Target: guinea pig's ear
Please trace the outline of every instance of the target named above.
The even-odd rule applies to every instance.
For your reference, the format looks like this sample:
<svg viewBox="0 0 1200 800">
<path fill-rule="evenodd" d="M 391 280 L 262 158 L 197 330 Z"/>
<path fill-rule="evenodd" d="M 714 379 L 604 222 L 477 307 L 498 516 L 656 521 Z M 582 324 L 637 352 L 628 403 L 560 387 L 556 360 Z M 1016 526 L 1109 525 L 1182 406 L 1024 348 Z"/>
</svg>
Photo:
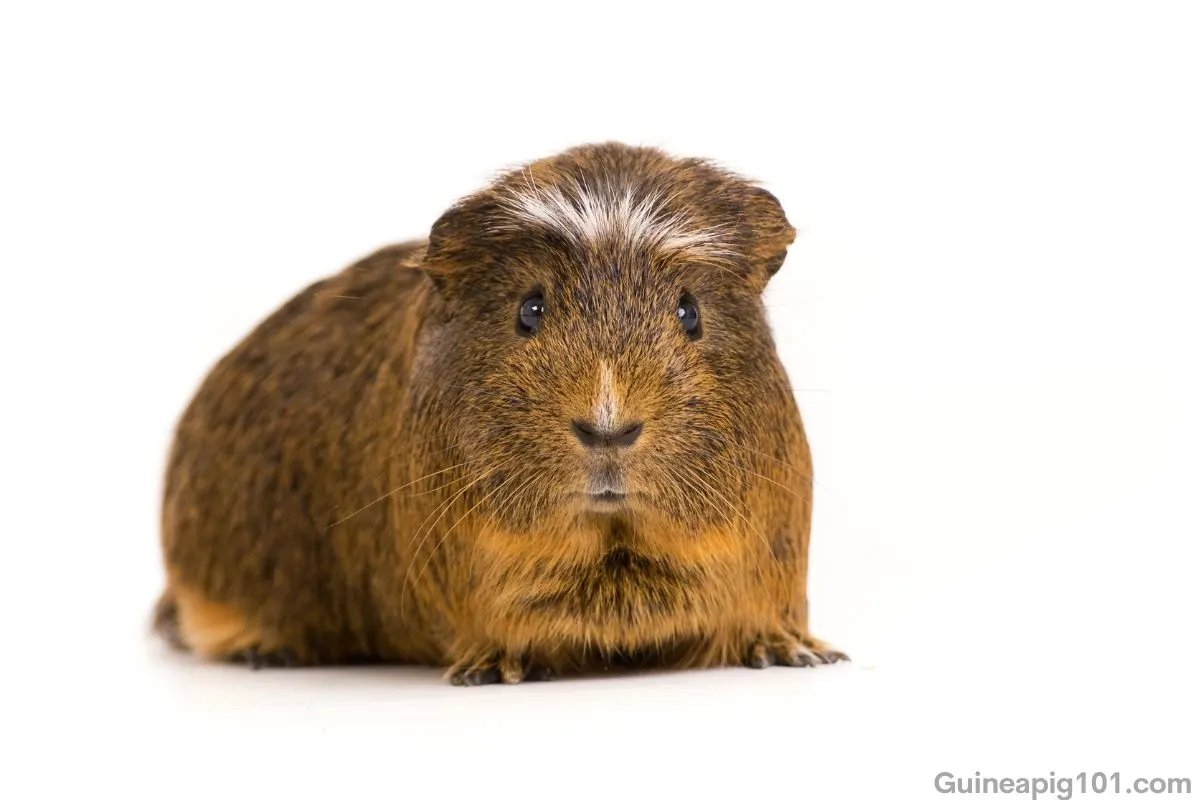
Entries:
<svg viewBox="0 0 1200 800">
<path fill-rule="evenodd" d="M 771 192 L 756 186 L 751 188 L 743 211 L 743 219 L 751 229 L 750 257 L 764 286 L 784 263 L 788 248 L 795 239 L 796 232 L 787 219 L 779 201 Z"/>
<path fill-rule="evenodd" d="M 455 275 L 468 265 L 477 264 L 490 257 L 485 245 L 490 229 L 488 222 L 495 210 L 493 201 L 482 195 L 473 195 L 456 202 L 436 220 L 430 231 L 423 269 L 440 291 L 444 291 Z"/>
</svg>

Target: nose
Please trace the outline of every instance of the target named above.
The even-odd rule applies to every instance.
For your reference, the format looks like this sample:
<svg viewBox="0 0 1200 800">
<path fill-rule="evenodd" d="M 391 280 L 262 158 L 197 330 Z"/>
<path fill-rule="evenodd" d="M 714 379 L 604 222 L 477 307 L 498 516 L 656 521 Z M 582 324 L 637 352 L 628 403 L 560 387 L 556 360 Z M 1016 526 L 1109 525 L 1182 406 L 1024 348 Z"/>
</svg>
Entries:
<svg viewBox="0 0 1200 800">
<path fill-rule="evenodd" d="M 585 447 L 593 448 L 598 447 L 628 447 L 636 441 L 642 432 L 643 425 L 640 421 L 629 424 L 620 429 L 595 426 L 587 421 L 575 420 L 571 424 L 574 434 Z"/>
</svg>

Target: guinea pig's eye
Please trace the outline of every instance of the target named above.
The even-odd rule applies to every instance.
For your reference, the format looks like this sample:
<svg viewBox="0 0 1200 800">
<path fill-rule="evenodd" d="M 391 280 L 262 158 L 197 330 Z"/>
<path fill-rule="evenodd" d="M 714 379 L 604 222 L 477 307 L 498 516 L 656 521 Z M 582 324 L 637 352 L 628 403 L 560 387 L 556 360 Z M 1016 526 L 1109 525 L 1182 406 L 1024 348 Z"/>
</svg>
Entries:
<svg viewBox="0 0 1200 800">
<path fill-rule="evenodd" d="M 545 300 L 540 292 L 528 296 L 522 303 L 519 310 L 518 329 L 523 335 L 533 335 L 540 329 L 542 318 L 545 312 Z"/>
<path fill-rule="evenodd" d="M 678 318 L 685 332 L 693 339 L 697 339 L 701 336 L 699 309 L 695 299 L 688 294 L 684 294 L 680 300 L 677 311 Z"/>
</svg>

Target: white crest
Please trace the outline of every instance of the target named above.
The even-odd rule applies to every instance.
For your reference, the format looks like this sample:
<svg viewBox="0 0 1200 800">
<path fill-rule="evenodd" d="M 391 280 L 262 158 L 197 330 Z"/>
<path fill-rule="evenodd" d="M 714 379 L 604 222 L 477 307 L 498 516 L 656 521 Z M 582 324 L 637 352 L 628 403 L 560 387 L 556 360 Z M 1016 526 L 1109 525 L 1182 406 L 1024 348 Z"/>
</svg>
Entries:
<svg viewBox="0 0 1200 800">
<path fill-rule="evenodd" d="M 516 222 L 541 226 L 584 245 L 612 241 L 669 252 L 693 250 L 715 256 L 726 254 L 715 227 L 697 227 L 683 214 L 666 212 L 661 193 L 653 193 L 637 200 L 633 188 L 608 186 L 598 188 L 580 184 L 572 184 L 568 191 L 559 186 L 542 187 L 535 185 L 527 174 L 526 184 L 508 188 L 501 201 Z"/>
</svg>

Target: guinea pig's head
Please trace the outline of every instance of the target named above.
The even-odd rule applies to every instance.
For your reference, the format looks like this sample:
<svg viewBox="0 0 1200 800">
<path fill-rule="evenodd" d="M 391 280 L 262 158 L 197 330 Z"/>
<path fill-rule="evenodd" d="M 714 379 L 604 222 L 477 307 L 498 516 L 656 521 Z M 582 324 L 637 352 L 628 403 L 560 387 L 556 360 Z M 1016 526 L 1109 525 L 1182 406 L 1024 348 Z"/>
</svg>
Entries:
<svg viewBox="0 0 1200 800">
<path fill-rule="evenodd" d="M 424 264 L 436 287 L 439 320 L 432 346 L 439 403 L 451 415 L 458 449 L 478 482 L 481 508 L 519 530 L 563 516 L 652 514 L 696 531 L 734 517 L 747 487 L 751 452 L 772 447 L 761 435 L 792 397 L 775 352 L 760 295 L 781 264 L 795 235 L 774 195 L 701 159 L 676 159 L 654 149 L 605 144 L 577 148 L 504 174 L 489 187 L 459 202 L 434 223 Z"/>
</svg>

